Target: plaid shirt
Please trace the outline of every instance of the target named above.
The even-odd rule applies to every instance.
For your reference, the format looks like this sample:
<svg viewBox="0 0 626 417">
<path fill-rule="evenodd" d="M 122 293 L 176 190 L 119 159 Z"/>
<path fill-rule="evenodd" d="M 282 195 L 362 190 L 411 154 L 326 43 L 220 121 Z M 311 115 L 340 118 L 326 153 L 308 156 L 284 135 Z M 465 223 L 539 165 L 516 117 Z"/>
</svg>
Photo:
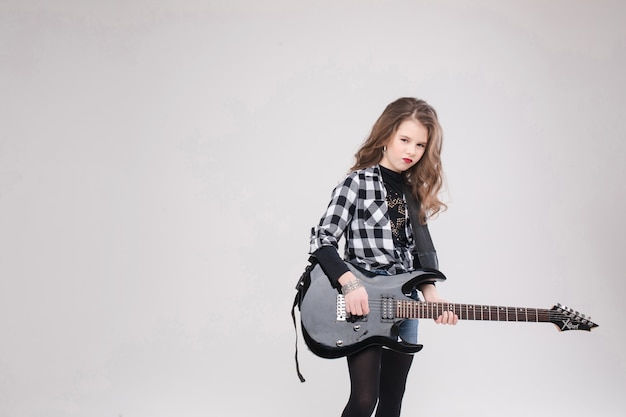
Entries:
<svg viewBox="0 0 626 417">
<path fill-rule="evenodd" d="M 413 269 L 413 256 L 411 252 L 414 245 L 408 214 L 404 222 L 409 243 L 408 247 L 396 247 L 394 243 L 386 198 L 387 192 L 382 180 L 381 172 L 378 165 L 352 172 L 333 190 L 331 200 L 318 225 L 311 229 L 310 254 L 323 246 L 333 246 L 338 249 L 338 242 L 345 233 L 346 241 L 344 259 L 369 271 L 385 271 L 390 274 L 404 273 Z"/>
</svg>

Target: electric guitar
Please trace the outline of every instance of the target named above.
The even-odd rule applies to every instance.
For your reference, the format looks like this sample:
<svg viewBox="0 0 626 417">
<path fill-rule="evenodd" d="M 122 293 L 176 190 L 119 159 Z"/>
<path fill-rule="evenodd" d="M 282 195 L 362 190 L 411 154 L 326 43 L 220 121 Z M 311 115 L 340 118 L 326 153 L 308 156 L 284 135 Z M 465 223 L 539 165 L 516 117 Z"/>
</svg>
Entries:
<svg viewBox="0 0 626 417">
<path fill-rule="evenodd" d="M 425 318 L 437 318 L 445 311 L 452 311 L 462 320 L 533 322 L 547 322 L 555 324 L 560 331 L 575 330 L 590 330 L 598 326 L 583 315 L 565 306 L 558 304 L 550 309 L 544 309 L 449 303 L 436 303 L 416 301 L 406 296 L 423 282 L 443 281 L 447 278 L 439 271 L 434 269 L 422 269 L 407 273 L 390 276 L 378 275 L 372 278 L 366 277 L 350 263 L 346 262 L 352 273 L 362 281 L 369 297 L 369 315 L 361 317 L 351 316 L 346 313 L 343 295 L 333 286 L 318 264 L 310 270 L 310 282 L 298 284 L 306 287 L 300 306 L 300 313 L 302 333 L 308 347 L 316 355 L 325 358 L 337 358 L 351 354 L 371 345 L 380 345 L 398 352 L 407 353 L 415 353 L 422 349 L 422 345 L 407 343 L 398 337 L 398 327 L 404 319 Z"/>
</svg>

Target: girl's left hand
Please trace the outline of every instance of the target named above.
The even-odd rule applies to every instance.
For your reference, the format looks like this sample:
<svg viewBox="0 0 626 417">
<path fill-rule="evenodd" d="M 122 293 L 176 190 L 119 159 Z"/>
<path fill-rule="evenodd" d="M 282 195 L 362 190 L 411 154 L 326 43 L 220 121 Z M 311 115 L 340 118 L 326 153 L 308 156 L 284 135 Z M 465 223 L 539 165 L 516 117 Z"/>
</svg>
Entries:
<svg viewBox="0 0 626 417">
<path fill-rule="evenodd" d="M 455 325 L 457 324 L 459 320 L 457 315 L 451 311 L 444 311 L 442 315 L 440 315 L 436 320 L 435 318 L 435 323 L 440 324 L 444 324 Z M 446 302 L 445 300 L 441 300 L 437 302 Z"/>
<path fill-rule="evenodd" d="M 424 284 L 420 289 L 424 297 L 425 301 L 429 302 L 438 303 L 447 303 L 447 301 L 441 298 L 438 293 L 436 286 L 432 284 Z M 438 324 L 442 324 L 455 325 L 458 323 L 458 315 L 451 311 L 444 311 L 442 315 L 433 320 Z"/>
</svg>

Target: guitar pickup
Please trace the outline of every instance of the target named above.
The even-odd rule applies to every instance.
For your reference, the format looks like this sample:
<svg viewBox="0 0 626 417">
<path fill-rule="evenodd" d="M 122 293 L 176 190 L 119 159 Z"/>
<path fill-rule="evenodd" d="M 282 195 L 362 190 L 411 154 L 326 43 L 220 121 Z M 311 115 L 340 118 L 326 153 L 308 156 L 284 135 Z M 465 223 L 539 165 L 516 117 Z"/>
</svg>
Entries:
<svg viewBox="0 0 626 417">
<path fill-rule="evenodd" d="M 381 321 L 392 321 L 396 318 L 395 309 L 396 304 L 393 296 L 381 296 Z"/>
</svg>

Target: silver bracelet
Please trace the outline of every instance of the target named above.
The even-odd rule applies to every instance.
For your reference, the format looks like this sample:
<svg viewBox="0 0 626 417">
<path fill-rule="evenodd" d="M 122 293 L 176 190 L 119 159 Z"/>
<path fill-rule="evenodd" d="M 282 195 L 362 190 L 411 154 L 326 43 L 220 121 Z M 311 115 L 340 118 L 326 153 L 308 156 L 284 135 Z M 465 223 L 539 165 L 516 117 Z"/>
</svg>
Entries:
<svg viewBox="0 0 626 417">
<path fill-rule="evenodd" d="M 363 286 L 362 282 L 357 278 L 355 278 L 347 283 L 341 287 L 341 291 L 343 295 L 345 295 Z"/>
</svg>

